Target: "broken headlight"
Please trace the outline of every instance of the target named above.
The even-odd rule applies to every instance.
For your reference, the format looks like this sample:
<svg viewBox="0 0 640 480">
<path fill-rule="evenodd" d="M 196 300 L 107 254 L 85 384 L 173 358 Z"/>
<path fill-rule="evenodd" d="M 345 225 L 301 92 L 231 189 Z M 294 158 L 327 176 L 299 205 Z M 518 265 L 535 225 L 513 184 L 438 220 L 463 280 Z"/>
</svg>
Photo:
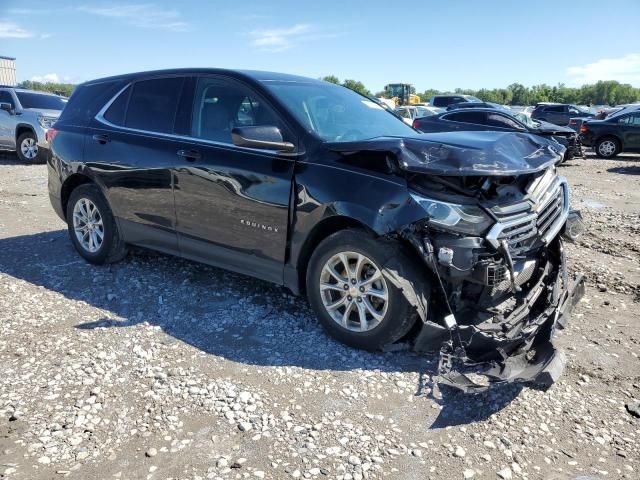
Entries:
<svg viewBox="0 0 640 480">
<path fill-rule="evenodd" d="M 480 235 L 494 223 L 491 219 L 480 207 L 473 205 L 466 205 L 450 203 L 427 198 L 412 191 L 410 196 L 424 209 L 427 214 L 428 224 L 444 229 L 460 233 L 475 235 Z"/>
</svg>

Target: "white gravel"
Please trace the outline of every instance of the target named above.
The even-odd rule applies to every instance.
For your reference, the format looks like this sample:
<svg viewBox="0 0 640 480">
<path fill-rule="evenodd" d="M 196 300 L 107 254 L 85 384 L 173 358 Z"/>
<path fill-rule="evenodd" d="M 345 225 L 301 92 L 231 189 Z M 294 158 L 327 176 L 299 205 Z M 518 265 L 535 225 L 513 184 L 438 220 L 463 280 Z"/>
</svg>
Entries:
<svg viewBox="0 0 640 480">
<path fill-rule="evenodd" d="M 325 336 L 305 301 L 267 283 L 142 250 L 116 265 L 95 268 L 81 260 L 71 248 L 64 225 L 48 206 L 45 166 L 21 166 L 11 156 L 0 157 L 0 478 L 45 480 L 53 478 L 102 479 L 148 478 L 153 479 L 330 478 L 335 479 L 638 478 L 640 469 L 640 422 L 624 406 L 640 398 L 640 217 L 640 158 L 629 155 L 615 161 L 577 160 L 560 169 L 573 185 L 572 204 L 582 209 L 591 232 L 567 250 L 572 267 L 588 274 L 587 294 L 559 342 L 568 352 L 568 370 L 558 383 L 546 391 L 515 385 L 506 386 L 470 397 L 432 384 L 433 360 L 404 352 L 374 354 L 348 349 Z"/>
</svg>

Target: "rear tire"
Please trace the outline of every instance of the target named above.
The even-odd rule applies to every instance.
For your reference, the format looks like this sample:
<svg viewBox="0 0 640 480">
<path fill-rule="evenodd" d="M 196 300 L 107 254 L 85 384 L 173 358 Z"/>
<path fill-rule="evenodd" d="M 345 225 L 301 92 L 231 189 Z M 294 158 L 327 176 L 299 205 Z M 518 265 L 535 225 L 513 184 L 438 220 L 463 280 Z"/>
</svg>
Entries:
<svg viewBox="0 0 640 480">
<path fill-rule="evenodd" d="M 79 254 L 89 262 L 98 265 L 117 262 L 125 257 L 127 253 L 127 248 L 119 232 L 109 205 L 98 187 L 94 184 L 89 183 L 80 185 L 72 191 L 68 202 L 66 215 L 69 234 L 72 242 Z"/>
<path fill-rule="evenodd" d="M 605 158 L 612 158 L 618 155 L 621 149 L 619 141 L 617 139 L 610 137 L 605 137 L 596 141 L 595 152 L 598 157 Z"/>
<path fill-rule="evenodd" d="M 349 346 L 366 350 L 378 350 L 398 340 L 408 333 L 416 321 L 417 313 L 401 292 L 388 278 L 388 270 L 385 266 L 389 260 L 398 261 L 406 268 L 413 268 L 413 264 L 404 251 L 403 246 L 397 241 L 377 239 L 361 230 L 347 229 L 330 235 L 317 246 L 309 262 L 306 281 L 308 299 L 322 325 L 332 337 Z M 349 273 L 344 266 L 345 258 L 349 268 Z M 340 307 L 332 308 L 341 301 Z"/>
<path fill-rule="evenodd" d="M 44 157 L 42 149 L 39 148 L 37 144 L 37 138 L 33 132 L 28 131 L 21 134 L 18 138 L 16 152 L 19 159 L 23 162 L 32 164 L 41 163 Z"/>
</svg>

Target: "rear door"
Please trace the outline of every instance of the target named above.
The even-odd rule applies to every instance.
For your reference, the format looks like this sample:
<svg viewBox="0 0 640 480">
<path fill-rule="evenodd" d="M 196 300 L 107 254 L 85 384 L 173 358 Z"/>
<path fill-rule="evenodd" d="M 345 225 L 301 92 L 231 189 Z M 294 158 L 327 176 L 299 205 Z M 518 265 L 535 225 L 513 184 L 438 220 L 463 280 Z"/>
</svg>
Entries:
<svg viewBox="0 0 640 480">
<path fill-rule="evenodd" d="M 231 130 L 238 126 L 274 125 L 280 128 L 286 141 L 297 143 L 290 130 L 271 106 L 252 89 L 239 81 L 225 77 L 201 76 L 197 80 L 194 96 L 189 150 L 191 157 L 180 157 L 175 172 L 175 198 L 179 247 L 184 256 L 281 284 L 285 259 L 294 159 L 293 155 L 258 149 L 238 147 L 232 143 Z"/>
<path fill-rule="evenodd" d="M 119 222 L 123 234 L 127 242 L 167 251 L 177 251 L 177 237 L 175 233 L 175 217 L 172 172 L 177 160 L 177 152 L 185 147 L 174 135 L 175 120 L 178 116 L 178 105 L 188 82 L 184 76 L 169 76 L 135 81 L 124 88 L 117 97 L 98 114 L 88 129 L 85 142 L 85 161 L 103 185 L 110 205 Z"/>
<path fill-rule="evenodd" d="M 623 140 L 623 149 L 633 149 L 635 150 L 640 149 L 640 112 L 636 112 L 622 118 L 618 121 L 619 129 L 620 127 Z"/>
</svg>

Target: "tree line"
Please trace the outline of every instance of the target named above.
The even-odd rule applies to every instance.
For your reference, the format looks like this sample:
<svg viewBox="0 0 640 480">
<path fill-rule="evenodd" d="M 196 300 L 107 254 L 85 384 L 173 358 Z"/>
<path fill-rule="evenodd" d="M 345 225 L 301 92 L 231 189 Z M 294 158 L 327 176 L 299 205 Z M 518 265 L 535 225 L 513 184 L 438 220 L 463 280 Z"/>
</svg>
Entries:
<svg viewBox="0 0 640 480">
<path fill-rule="evenodd" d="M 640 88 L 614 81 L 600 81 L 596 83 L 575 88 L 568 87 L 561 83 L 556 86 L 544 84 L 527 87 L 518 83 L 514 83 L 505 88 L 485 89 L 474 90 L 457 88 L 452 92 L 429 89 L 419 93 L 412 89 L 412 93 L 417 93 L 423 102 L 428 102 L 433 95 L 448 93 L 466 94 L 475 96 L 485 101 L 509 105 L 534 105 L 539 102 L 549 102 L 570 103 L 584 105 L 617 105 L 640 101 Z M 18 85 L 26 88 L 50 92 L 65 96 L 70 96 L 75 86 L 69 83 L 44 83 L 27 80 Z M 339 84 L 365 95 L 380 97 L 384 96 L 384 92 L 378 92 L 374 94 L 360 81 L 348 79 L 341 82 L 335 75 L 329 75 L 321 79 L 335 84 Z"/>
<path fill-rule="evenodd" d="M 421 93 L 417 92 L 412 87 L 412 93 L 416 93 L 423 102 L 428 102 L 433 95 L 451 93 L 473 95 L 484 101 L 508 105 L 534 105 L 540 102 L 549 102 L 568 103 L 584 105 L 618 105 L 640 101 L 640 88 L 636 88 L 628 84 L 623 84 L 617 81 L 600 81 L 596 83 L 574 88 L 561 83 L 556 86 L 544 84 L 527 87 L 518 83 L 514 83 L 505 88 L 483 89 L 478 90 L 457 88 L 453 92 L 428 89 Z M 341 82 L 336 76 L 332 75 L 321 78 L 324 80 L 350 88 L 364 95 L 380 97 L 385 96 L 384 90 L 373 94 L 362 82 L 350 79 Z"/>
</svg>

